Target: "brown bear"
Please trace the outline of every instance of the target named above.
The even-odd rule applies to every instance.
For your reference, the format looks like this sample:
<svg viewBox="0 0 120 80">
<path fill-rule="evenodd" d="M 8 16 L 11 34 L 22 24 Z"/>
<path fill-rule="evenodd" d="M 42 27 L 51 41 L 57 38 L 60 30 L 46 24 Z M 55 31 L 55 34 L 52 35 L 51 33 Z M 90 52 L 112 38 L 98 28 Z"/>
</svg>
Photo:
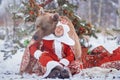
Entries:
<svg viewBox="0 0 120 80">
<path fill-rule="evenodd" d="M 32 39 L 31 41 L 27 48 L 26 49 L 24 54 L 22 60 L 20 68 L 20 72 L 21 74 L 24 73 L 31 73 L 29 74 L 33 73 L 37 73 L 39 75 L 43 75 L 45 71 L 45 69 L 43 69 L 41 65 L 38 63 L 37 59 L 36 59 L 32 56 L 31 56 L 29 52 L 29 48 L 32 44 L 33 46 L 35 42 L 40 41 L 43 37 L 52 33 L 53 33 L 53 32 L 55 28 L 57 23 L 58 23 L 59 19 L 63 19 L 63 18 L 67 20 L 68 21 L 68 25 L 70 28 L 69 35 L 75 42 L 75 46 L 72 46 L 73 50 L 75 54 L 75 58 L 78 59 L 80 59 L 81 55 L 81 47 L 79 41 L 79 39 L 75 31 L 74 27 L 72 23 L 68 18 L 64 16 L 59 16 L 56 12 L 55 14 L 53 13 L 44 13 L 42 14 L 37 18 L 35 23 L 36 29 L 36 31 L 32 38 L 33 40 L 34 38 L 34 42 Z M 76 71 L 72 71 L 75 73 L 75 72 L 79 72 L 77 69 Z M 77 65 L 78 67 L 81 65 Z"/>
</svg>

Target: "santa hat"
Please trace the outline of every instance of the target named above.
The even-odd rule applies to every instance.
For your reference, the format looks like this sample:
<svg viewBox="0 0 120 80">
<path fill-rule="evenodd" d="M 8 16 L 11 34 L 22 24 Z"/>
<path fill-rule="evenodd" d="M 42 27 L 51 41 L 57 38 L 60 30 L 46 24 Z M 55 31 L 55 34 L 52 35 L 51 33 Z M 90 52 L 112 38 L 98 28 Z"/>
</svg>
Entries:
<svg viewBox="0 0 120 80">
<path fill-rule="evenodd" d="M 74 40 L 73 40 L 69 37 L 68 33 L 70 30 L 69 26 L 66 24 L 64 24 L 59 21 L 57 25 L 57 26 L 61 26 L 59 25 L 63 26 L 63 30 L 64 30 L 63 36 L 57 37 L 53 34 L 51 34 L 47 36 L 46 36 L 42 39 L 47 40 L 55 40 L 60 42 L 64 42 L 62 43 L 66 44 L 70 46 L 74 46 L 75 43 Z"/>
</svg>

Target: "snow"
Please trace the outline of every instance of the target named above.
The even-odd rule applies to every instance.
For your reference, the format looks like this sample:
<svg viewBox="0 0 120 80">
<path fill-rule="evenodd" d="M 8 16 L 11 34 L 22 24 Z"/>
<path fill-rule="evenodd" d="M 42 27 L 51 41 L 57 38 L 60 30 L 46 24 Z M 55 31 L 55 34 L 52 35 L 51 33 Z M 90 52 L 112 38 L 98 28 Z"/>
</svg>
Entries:
<svg viewBox="0 0 120 80">
<path fill-rule="evenodd" d="M 102 36 L 102 34 L 97 34 L 98 38 L 99 39 L 97 39 L 93 37 L 90 38 L 89 44 L 92 44 L 92 46 L 91 50 L 95 48 L 96 47 L 101 45 L 105 48 L 111 53 L 112 53 L 112 51 L 116 49 L 119 45 L 118 45 L 116 40 L 107 40 L 108 37 L 109 39 L 109 36 L 105 37 L 107 36 Z M 111 38 L 112 37 L 110 37 L 110 38 Z"/>
<path fill-rule="evenodd" d="M 38 76 L 34 74 L 32 75 L 27 74 L 23 74 L 22 77 L 19 73 L 20 64 L 22 59 L 22 58 L 25 48 L 21 48 L 17 50 L 17 53 L 9 57 L 5 60 L 4 59 L 4 52 L 0 52 L 0 80 L 62 80 L 60 79 L 42 79 L 41 76 Z M 73 76 L 70 80 L 116 80 L 120 80 L 120 71 L 119 71 L 115 69 L 105 69 L 98 67 L 95 67 L 91 68 L 83 69 L 80 73 Z M 112 53 L 112 51 L 118 47 L 120 45 L 117 45 L 116 40 L 107 40 L 107 37 L 103 36 L 100 34 L 97 35 L 99 36 L 98 39 L 96 39 L 92 37 L 90 39 L 89 44 L 92 44 L 93 45 L 91 49 L 91 50 L 97 46 L 102 45 L 109 51 Z M 0 40 L 0 50 L 2 49 L 6 50 L 5 49 L 3 45 L 4 41 L 2 40 Z M 69 80 L 70 79 L 63 79 L 65 80 Z M 11 54 L 10 52 L 9 54 Z"/>
</svg>

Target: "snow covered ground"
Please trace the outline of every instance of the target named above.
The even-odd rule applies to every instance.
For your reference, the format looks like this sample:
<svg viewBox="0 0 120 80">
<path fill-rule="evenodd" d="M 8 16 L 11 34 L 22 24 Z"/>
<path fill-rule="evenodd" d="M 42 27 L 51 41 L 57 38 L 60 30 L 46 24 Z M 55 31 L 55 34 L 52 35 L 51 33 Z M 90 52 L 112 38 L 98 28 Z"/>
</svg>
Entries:
<svg viewBox="0 0 120 80">
<path fill-rule="evenodd" d="M 19 70 L 22 57 L 24 50 L 24 48 L 19 49 L 17 50 L 17 54 L 11 56 L 6 59 L 4 59 L 4 53 L 2 52 L 0 52 L 0 80 L 47 80 L 45 79 L 41 79 L 41 77 L 34 74 L 33 75 L 25 74 L 23 76 L 19 75 Z M 71 79 L 72 80 L 120 80 L 120 71 L 119 71 L 115 69 L 103 69 L 98 67 L 94 67 L 94 68 L 83 69 L 79 74 L 74 75 Z M 119 45 L 117 45 L 116 40 L 107 40 L 107 38 L 106 38 L 100 34 L 97 36 L 99 36 L 98 39 L 90 38 L 90 40 L 89 44 L 92 44 L 93 45 L 91 49 L 97 46 L 102 45 L 109 51 L 112 53 L 113 50 L 117 48 Z M 3 45 L 4 41 L 0 40 L 0 50 L 4 49 L 5 50 L 6 50 Z M 51 79 L 46 79 L 49 80 L 53 80 Z M 60 79 L 56 79 L 54 80 L 58 80 Z M 63 79 L 66 80 L 68 79 Z M 8 54 L 10 54 L 9 52 Z"/>
</svg>

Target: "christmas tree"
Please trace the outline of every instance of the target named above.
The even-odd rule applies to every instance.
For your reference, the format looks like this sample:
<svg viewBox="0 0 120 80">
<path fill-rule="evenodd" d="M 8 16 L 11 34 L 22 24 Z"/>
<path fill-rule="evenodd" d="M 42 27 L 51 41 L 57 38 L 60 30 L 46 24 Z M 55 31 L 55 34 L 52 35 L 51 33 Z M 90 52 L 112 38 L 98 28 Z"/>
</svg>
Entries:
<svg viewBox="0 0 120 80">
<path fill-rule="evenodd" d="M 30 15 L 26 18 L 26 21 L 35 21 L 37 17 L 38 15 L 39 17 L 39 11 L 42 6 L 43 8 L 46 12 L 54 12 L 52 13 L 56 12 L 60 14 L 62 16 L 67 16 L 72 22 L 76 31 L 76 32 L 80 39 L 83 39 L 83 36 L 86 35 L 91 37 L 92 36 L 96 38 L 98 37 L 95 35 L 96 31 L 95 27 L 90 23 L 89 23 L 84 20 L 80 19 L 80 18 L 79 16 L 75 14 L 74 10 L 79 6 L 71 4 L 70 3 L 68 0 L 57 0 L 57 3 L 55 3 L 59 5 L 55 8 L 51 8 L 50 6 L 47 10 L 45 7 L 50 4 L 50 3 L 54 1 L 55 0 L 46 0 L 40 3 L 39 3 L 35 0 L 29 0 L 28 2 L 23 2 L 23 3 L 26 7 L 26 11 L 25 9 L 24 14 Z M 83 41 L 82 43 L 84 44 Z"/>
</svg>

